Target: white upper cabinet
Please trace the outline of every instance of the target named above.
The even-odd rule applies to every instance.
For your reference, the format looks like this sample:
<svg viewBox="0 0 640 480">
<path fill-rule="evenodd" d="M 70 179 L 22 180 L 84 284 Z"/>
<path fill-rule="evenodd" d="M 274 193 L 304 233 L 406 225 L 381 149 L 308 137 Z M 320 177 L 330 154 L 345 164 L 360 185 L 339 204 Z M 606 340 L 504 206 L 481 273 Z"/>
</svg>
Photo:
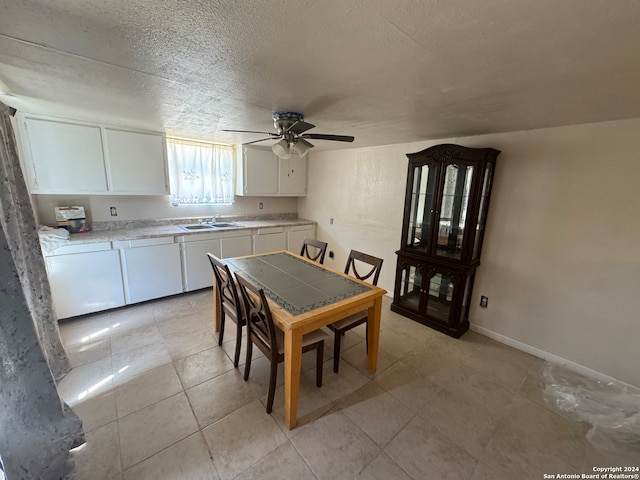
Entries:
<svg viewBox="0 0 640 480">
<path fill-rule="evenodd" d="M 165 195 L 169 193 L 166 171 L 166 146 L 165 135 L 158 133 L 144 133 L 104 128 L 106 148 L 110 179 L 111 192 L 127 194 L 152 194 Z"/>
<path fill-rule="evenodd" d="M 43 118 L 26 115 L 18 122 L 23 149 L 25 170 L 30 192 L 38 194 L 97 194 L 164 195 L 169 193 L 167 176 L 165 135 L 161 133 L 118 129 L 81 122 Z"/>
<path fill-rule="evenodd" d="M 282 160 L 275 155 L 270 148 L 243 146 L 242 155 L 238 158 L 237 181 L 236 195 L 249 196 L 306 196 L 306 158 L 293 157 L 289 160 Z"/>
<path fill-rule="evenodd" d="M 55 122 L 31 118 L 26 118 L 24 122 L 25 132 L 25 152 L 30 161 L 24 162 L 31 193 L 107 193 L 108 189 L 105 169 L 101 131 L 99 127 L 65 122 Z"/>
<path fill-rule="evenodd" d="M 279 159 L 279 192 L 281 195 L 302 196 L 306 195 L 307 158 L 301 158 L 297 156 L 293 156 L 289 159 Z"/>
</svg>

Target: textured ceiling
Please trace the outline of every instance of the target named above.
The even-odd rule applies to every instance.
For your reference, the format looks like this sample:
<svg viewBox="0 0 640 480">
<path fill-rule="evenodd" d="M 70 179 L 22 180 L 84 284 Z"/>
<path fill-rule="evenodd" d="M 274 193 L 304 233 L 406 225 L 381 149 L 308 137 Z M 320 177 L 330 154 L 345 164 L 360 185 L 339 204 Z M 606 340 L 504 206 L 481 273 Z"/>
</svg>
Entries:
<svg viewBox="0 0 640 480">
<path fill-rule="evenodd" d="M 224 133 L 222 129 L 274 130 L 270 113 L 281 110 L 301 111 L 317 128 L 309 132 L 355 135 L 354 147 L 408 142 L 429 139 L 640 117 L 640 2 L 636 0 L 289 0 L 253 0 L 0 0 L 0 100 L 20 110 L 158 129 L 174 135 L 233 143 L 255 140 L 261 136 Z M 342 148 L 346 144 L 316 140 L 317 149 Z"/>
</svg>

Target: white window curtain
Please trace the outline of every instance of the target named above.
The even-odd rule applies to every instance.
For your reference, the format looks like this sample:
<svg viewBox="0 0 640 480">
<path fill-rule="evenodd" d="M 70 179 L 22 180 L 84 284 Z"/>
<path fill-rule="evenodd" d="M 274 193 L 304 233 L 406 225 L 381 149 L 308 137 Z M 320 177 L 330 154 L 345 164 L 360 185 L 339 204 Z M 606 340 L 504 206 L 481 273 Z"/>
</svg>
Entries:
<svg viewBox="0 0 640 480">
<path fill-rule="evenodd" d="M 171 201 L 173 205 L 231 204 L 233 199 L 233 147 L 207 143 L 171 138 L 167 138 L 168 159 L 171 193 Z"/>
</svg>

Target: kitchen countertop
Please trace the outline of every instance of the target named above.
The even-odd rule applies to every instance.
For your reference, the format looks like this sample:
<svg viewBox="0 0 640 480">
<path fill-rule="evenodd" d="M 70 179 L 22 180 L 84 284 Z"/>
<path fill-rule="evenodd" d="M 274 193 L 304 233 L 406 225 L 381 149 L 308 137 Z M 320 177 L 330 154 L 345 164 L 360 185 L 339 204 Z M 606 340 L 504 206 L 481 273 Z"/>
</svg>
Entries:
<svg viewBox="0 0 640 480">
<path fill-rule="evenodd" d="M 84 233 L 75 233 L 70 235 L 67 245 L 93 243 L 111 241 L 120 241 L 171 236 L 184 236 L 218 232 L 226 232 L 236 230 L 254 229 L 276 227 L 285 227 L 301 225 L 315 225 L 315 221 L 297 218 L 299 219 L 289 219 L 277 220 L 279 219 L 245 221 L 241 220 L 233 220 L 240 225 L 229 227 L 218 227 L 210 229 L 191 231 L 187 231 L 181 228 L 177 225 L 167 225 L 136 227 L 108 230 L 91 231 Z M 221 223 L 225 221 L 221 219 Z"/>
</svg>

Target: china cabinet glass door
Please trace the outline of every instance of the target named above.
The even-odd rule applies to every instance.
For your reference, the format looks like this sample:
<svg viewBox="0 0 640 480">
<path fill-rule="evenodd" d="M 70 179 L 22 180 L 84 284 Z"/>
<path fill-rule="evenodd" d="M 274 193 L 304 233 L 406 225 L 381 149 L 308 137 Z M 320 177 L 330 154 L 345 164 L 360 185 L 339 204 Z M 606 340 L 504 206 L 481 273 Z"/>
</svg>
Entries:
<svg viewBox="0 0 640 480">
<path fill-rule="evenodd" d="M 445 165 L 439 216 L 436 249 L 435 255 L 450 259 L 461 260 L 462 250 L 466 229 L 469 203 L 473 177 L 474 167 L 458 163 L 450 163 Z"/>
<path fill-rule="evenodd" d="M 426 253 L 431 251 L 432 233 L 431 229 L 434 210 L 435 192 L 437 185 L 437 164 L 427 164 L 415 167 L 413 171 L 413 182 L 410 213 L 407 236 L 407 247 Z"/>
</svg>

